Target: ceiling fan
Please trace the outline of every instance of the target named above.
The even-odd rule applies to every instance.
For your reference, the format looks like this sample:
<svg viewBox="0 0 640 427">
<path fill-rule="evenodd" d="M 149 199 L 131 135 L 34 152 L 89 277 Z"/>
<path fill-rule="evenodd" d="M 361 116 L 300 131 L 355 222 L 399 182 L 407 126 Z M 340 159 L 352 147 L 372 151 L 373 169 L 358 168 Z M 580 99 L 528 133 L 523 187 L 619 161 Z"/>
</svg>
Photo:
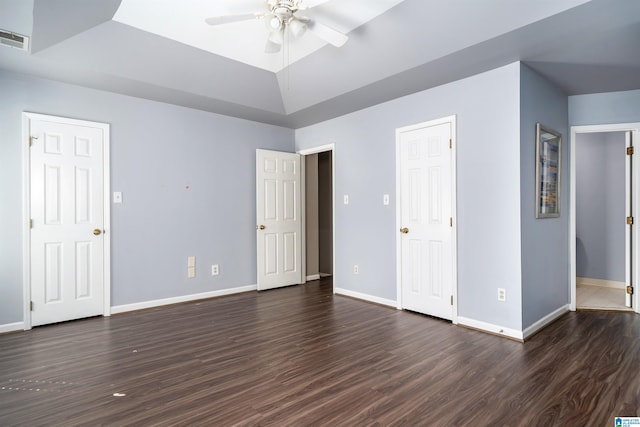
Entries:
<svg viewBox="0 0 640 427">
<path fill-rule="evenodd" d="M 265 48 L 265 53 L 276 53 L 280 51 L 283 44 L 285 31 L 289 30 L 291 35 L 295 38 L 299 38 L 307 29 L 321 39 L 337 47 L 344 45 L 348 39 L 347 35 L 307 17 L 295 15 L 299 11 L 306 10 L 327 2 L 329 0 L 265 0 L 267 12 L 233 14 L 209 17 L 205 20 L 208 25 L 220 25 L 255 19 L 263 20 L 269 30 L 269 34 Z"/>
</svg>

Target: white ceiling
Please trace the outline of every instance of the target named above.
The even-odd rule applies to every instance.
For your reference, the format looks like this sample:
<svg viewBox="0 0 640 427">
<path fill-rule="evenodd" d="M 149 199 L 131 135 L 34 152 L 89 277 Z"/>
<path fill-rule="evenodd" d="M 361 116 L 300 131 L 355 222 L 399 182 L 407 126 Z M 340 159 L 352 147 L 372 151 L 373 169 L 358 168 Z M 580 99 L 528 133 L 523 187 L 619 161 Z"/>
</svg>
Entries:
<svg viewBox="0 0 640 427">
<path fill-rule="evenodd" d="M 376 0 L 331 0 L 304 13 L 328 25 L 347 32 L 350 40 L 341 48 L 322 44 L 304 56 L 300 45 L 292 48 L 287 67 L 247 65 L 264 55 L 264 26 L 255 21 L 258 40 L 235 24 L 227 25 L 213 42 L 204 34 L 213 30 L 202 23 L 205 18 L 219 13 L 215 8 L 249 2 L 261 5 L 259 0 L 47 0 L 0 0 L 0 28 L 31 36 L 31 53 L 0 46 L 0 68 L 80 85 L 297 129 L 420 90 L 427 89 L 516 61 L 523 61 L 570 94 L 640 89 L 640 0 L 387 0 L 384 13 L 371 11 L 360 16 L 364 23 L 354 23 L 352 14 Z M 144 25 L 168 26 L 182 42 L 141 29 L 120 15 L 129 2 L 145 5 L 140 11 Z M 232 48 L 232 53 L 211 53 L 210 42 L 217 46 L 231 46 L 239 36 L 228 35 L 236 30 L 242 33 L 242 47 Z M 192 47 L 183 36 L 194 33 L 205 46 Z M 163 18 L 154 16 L 158 10 L 171 11 Z M 304 40 L 315 44 L 314 35 L 304 34 Z M 196 12 L 198 4 L 210 8 L 203 12 Z"/>
</svg>

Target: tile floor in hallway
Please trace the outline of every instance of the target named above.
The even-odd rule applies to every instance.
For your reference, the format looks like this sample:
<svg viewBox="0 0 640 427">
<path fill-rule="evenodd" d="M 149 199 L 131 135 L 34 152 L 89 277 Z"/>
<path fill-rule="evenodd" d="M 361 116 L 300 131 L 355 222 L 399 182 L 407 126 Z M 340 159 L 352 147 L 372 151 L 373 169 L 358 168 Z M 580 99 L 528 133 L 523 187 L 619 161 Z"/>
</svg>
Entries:
<svg viewBox="0 0 640 427">
<path fill-rule="evenodd" d="M 623 289 L 585 285 L 577 285 L 577 297 L 576 304 L 578 309 L 594 309 L 617 310 L 628 311 L 632 309 L 625 307 L 625 290 Z"/>
</svg>

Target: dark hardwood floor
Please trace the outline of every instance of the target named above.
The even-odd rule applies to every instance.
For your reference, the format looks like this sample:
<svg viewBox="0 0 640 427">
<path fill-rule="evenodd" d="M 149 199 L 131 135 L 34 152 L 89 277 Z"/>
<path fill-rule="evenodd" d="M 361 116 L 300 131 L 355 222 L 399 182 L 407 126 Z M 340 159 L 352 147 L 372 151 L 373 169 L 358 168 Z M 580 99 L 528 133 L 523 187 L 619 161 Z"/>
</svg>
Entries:
<svg viewBox="0 0 640 427">
<path fill-rule="evenodd" d="M 35 328 L 30 331 L 0 335 L 0 426 L 196 425 L 213 426 L 242 425 L 304 426 L 308 425 L 547 426 L 612 426 L 614 416 L 640 416 L 640 317 L 633 313 L 581 312 L 567 314 L 523 344 L 456 326 L 424 316 L 395 310 L 331 294 L 330 280 L 259 293 L 253 292 L 204 301 Z"/>
</svg>

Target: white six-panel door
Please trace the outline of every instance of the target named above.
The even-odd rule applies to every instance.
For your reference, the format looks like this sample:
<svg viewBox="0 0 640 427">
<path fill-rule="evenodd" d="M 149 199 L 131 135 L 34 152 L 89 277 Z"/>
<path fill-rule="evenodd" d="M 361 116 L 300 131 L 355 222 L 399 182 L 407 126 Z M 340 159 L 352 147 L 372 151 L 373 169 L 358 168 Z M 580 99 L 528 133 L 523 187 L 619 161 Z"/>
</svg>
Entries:
<svg viewBox="0 0 640 427">
<path fill-rule="evenodd" d="M 262 290 L 303 283 L 302 272 L 302 255 L 301 184 L 301 156 L 297 154 L 263 150 L 256 150 L 257 231 L 257 288 Z"/>
<path fill-rule="evenodd" d="M 451 320 L 453 316 L 453 280 L 454 274 L 452 190 L 452 122 L 440 121 L 398 130 L 397 136 L 399 145 L 400 211 L 400 290 L 401 308 Z"/>
<path fill-rule="evenodd" d="M 30 296 L 32 304 L 31 325 L 33 326 L 104 314 L 105 245 L 104 190 L 104 152 L 105 136 L 104 127 L 93 127 L 66 120 L 33 115 L 28 118 L 28 135 L 31 140 L 29 155 L 30 178 L 29 205 L 31 223 L 29 231 L 30 262 Z"/>
</svg>

